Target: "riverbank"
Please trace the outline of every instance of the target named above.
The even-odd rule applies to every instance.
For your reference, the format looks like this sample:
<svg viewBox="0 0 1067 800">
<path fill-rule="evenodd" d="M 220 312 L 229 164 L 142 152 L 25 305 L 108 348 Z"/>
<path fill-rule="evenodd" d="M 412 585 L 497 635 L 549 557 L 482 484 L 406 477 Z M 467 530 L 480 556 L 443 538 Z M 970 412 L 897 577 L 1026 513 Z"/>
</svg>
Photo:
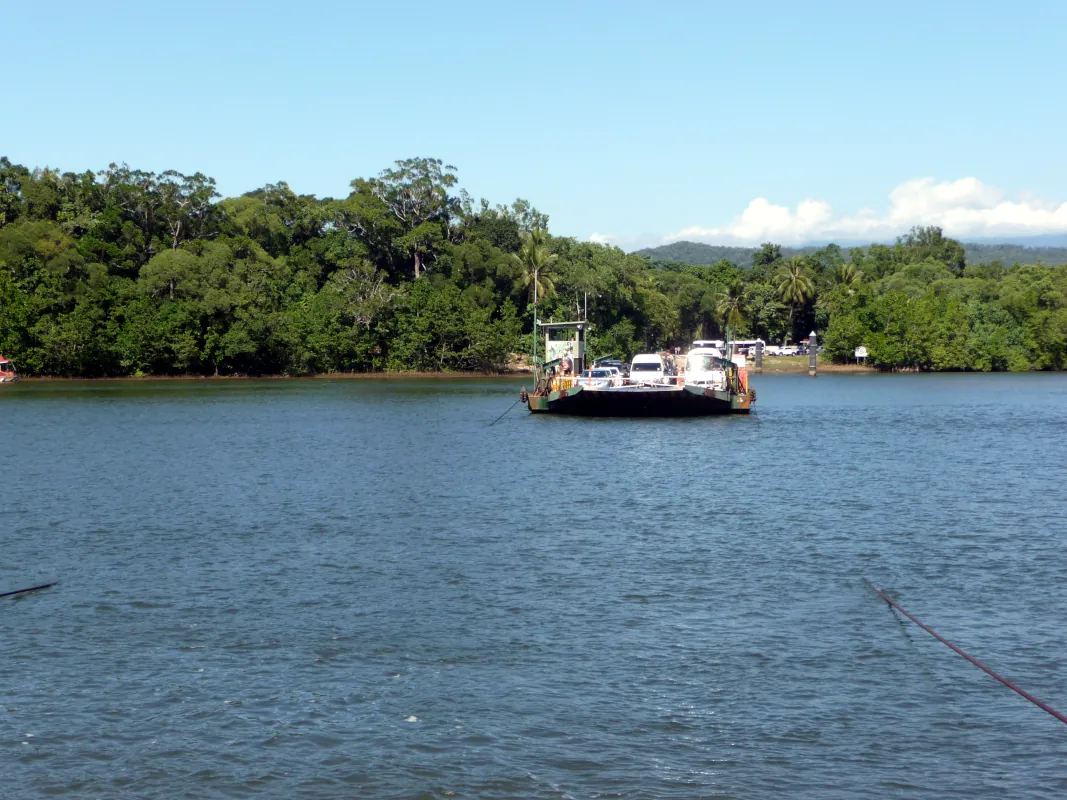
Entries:
<svg viewBox="0 0 1067 800">
<path fill-rule="evenodd" d="M 336 372 L 297 376 L 280 374 L 264 375 L 158 375 L 99 377 L 21 376 L 20 381 L 39 382 L 100 381 L 208 381 L 261 380 L 292 380 L 301 379 L 324 380 L 446 380 L 489 379 L 510 379 L 533 378 L 532 370 L 514 369 L 503 372 L 466 371 L 462 372 Z M 807 373 L 809 362 L 807 356 L 764 357 L 762 374 Z M 858 364 L 834 364 L 820 359 L 818 366 L 819 373 L 848 374 L 877 373 L 876 369 Z"/>
<path fill-rule="evenodd" d="M 63 382 L 86 381 L 116 382 L 199 381 L 211 382 L 220 381 L 265 380 L 417 380 L 498 379 L 515 379 L 533 376 L 529 371 L 497 372 L 414 372 L 395 372 L 327 373 L 308 375 L 248 375 L 244 374 L 228 375 L 177 375 L 157 375 L 98 377 L 28 376 L 20 376 L 19 382 Z"/>
<path fill-rule="evenodd" d="M 801 356 L 764 356 L 762 374 L 789 373 L 807 373 L 809 366 L 809 356 L 803 355 Z M 877 369 L 861 364 L 833 364 L 826 360 L 820 359 L 817 366 L 818 373 L 847 374 L 869 374 L 878 373 Z"/>
</svg>

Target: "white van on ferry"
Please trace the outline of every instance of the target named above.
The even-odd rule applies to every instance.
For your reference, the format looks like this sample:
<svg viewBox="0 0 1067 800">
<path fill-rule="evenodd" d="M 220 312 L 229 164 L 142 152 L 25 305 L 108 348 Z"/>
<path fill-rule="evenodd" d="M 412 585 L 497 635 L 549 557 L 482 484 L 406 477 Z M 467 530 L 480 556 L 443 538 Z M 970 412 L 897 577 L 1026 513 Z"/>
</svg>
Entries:
<svg viewBox="0 0 1067 800">
<path fill-rule="evenodd" d="M 631 362 L 629 379 L 631 384 L 662 383 L 666 372 L 666 365 L 662 357 L 657 354 L 640 354 L 634 356 Z"/>
<path fill-rule="evenodd" d="M 726 388 L 726 374 L 722 352 L 718 347 L 710 346 L 702 342 L 696 342 L 694 347 L 688 352 L 686 358 L 684 384 L 708 387 L 721 391 Z"/>
</svg>

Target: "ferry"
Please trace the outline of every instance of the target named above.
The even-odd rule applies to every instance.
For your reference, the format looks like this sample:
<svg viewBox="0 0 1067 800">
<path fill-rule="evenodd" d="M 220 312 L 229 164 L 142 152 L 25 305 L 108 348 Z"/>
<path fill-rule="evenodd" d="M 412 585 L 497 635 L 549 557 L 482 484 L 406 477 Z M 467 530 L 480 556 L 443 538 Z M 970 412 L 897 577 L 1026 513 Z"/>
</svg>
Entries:
<svg viewBox="0 0 1067 800">
<path fill-rule="evenodd" d="M 2 356 L 0 356 L 0 383 L 12 383 L 18 380 L 18 376 L 16 372 L 13 364 Z"/>
<path fill-rule="evenodd" d="M 535 388 L 531 391 L 522 388 L 520 399 L 526 403 L 531 413 L 549 413 L 586 416 L 665 417 L 687 417 L 737 413 L 748 414 L 756 398 L 755 390 L 749 387 L 746 369 L 706 342 L 698 342 L 687 355 L 685 368 L 674 375 L 666 375 L 656 382 L 632 382 L 619 386 L 590 386 L 573 376 L 580 375 L 584 364 L 585 322 L 540 323 L 545 332 L 545 361 L 535 359 Z"/>
</svg>

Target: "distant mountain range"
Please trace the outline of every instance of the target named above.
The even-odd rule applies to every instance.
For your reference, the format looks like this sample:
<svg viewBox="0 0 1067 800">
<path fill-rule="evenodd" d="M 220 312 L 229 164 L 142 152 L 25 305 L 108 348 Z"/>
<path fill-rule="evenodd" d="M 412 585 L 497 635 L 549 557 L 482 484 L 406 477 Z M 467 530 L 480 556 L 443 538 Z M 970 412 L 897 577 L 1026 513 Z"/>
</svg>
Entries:
<svg viewBox="0 0 1067 800">
<path fill-rule="evenodd" d="M 1047 242 L 1049 246 L 1032 246 L 1016 244 L 977 242 L 963 242 L 968 264 L 982 264 L 1000 260 L 1005 264 L 1024 263 L 1067 264 L 1067 246 L 1050 246 L 1063 240 L 1059 237 L 1034 237 L 1036 245 L 1038 241 Z M 651 260 L 696 265 L 713 264 L 724 259 L 746 268 L 751 266 L 753 254 L 760 248 L 720 246 L 684 241 L 680 241 L 658 247 L 636 250 L 636 254 L 648 256 Z M 783 256 L 787 258 L 797 255 L 807 255 L 819 249 L 824 245 L 813 245 L 798 248 L 782 247 Z M 849 247 L 842 245 L 842 249 L 847 253 Z"/>
</svg>

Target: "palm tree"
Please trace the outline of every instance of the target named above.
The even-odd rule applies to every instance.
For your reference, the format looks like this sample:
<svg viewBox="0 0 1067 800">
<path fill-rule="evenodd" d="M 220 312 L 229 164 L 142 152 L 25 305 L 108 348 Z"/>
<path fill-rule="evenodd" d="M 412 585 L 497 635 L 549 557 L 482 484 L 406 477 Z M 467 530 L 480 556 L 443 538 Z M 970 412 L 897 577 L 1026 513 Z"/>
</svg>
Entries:
<svg viewBox="0 0 1067 800">
<path fill-rule="evenodd" d="M 835 274 L 835 282 L 844 287 L 849 295 L 852 295 L 862 282 L 864 277 L 863 272 L 857 269 L 854 264 L 849 262 L 840 264 L 837 268 Z"/>
<path fill-rule="evenodd" d="M 518 252 L 511 255 L 511 260 L 521 269 L 515 287 L 521 291 L 529 288 L 532 305 L 537 306 L 539 298 L 554 293 L 555 287 L 549 273 L 553 264 L 558 260 L 558 255 L 549 252 L 546 232 L 540 228 L 535 228 L 530 231 L 520 234 L 521 244 Z"/>
<path fill-rule="evenodd" d="M 740 281 L 734 281 L 715 295 L 715 310 L 721 324 L 727 331 L 732 330 L 736 331 L 744 323 L 746 315 L 743 293 L 743 287 Z"/>
<path fill-rule="evenodd" d="M 776 294 L 779 299 L 791 306 L 791 327 L 795 327 L 795 320 L 797 308 L 811 299 L 814 294 L 814 285 L 808 273 L 806 261 L 802 257 L 794 256 L 777 272 L 774 278 L 776 286 Z"/>
</svg>

